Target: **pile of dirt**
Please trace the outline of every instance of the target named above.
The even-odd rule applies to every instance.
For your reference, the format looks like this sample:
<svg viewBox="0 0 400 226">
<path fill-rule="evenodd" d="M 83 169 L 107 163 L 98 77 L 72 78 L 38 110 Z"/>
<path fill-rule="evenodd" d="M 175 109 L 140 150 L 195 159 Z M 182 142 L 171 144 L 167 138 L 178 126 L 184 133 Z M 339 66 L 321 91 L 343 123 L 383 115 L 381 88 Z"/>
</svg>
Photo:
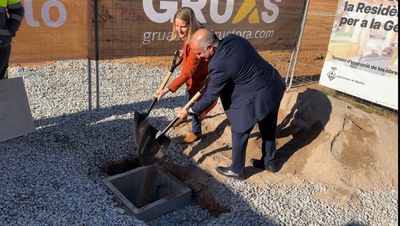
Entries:
<svg viewBox="0 0 400 226">
<path fill-rule="evenodd" d="M 318 195 L 318 198 L 344 205 L 351 199 L 356 189 L 375 190 L 398 189 L 398 124 L 382 116 L 367 113 L 356 108 L 345 102 L 331 97 L 318 90 L 311 87 L 300 91 L 292 91 L 285 94 L 281 104 L 278 121 L 277 142 L 277 157 L 279 164 L 279 172 L 273 173 L 253 168 L 250 163 L 250 158 L 261 158 L 261 141 L 257 125 L 253 130 L 247 147 L 245 176 L 247 181 L 262 188 L 270 183 L 290 185 L 302 185 L 305 180 L 326 186 L 328 191 Z M 199 142 L 185 146 L 184 154 L 191 158 L 198 163 L 198 167 L 222 182 L 227 179 L 215 171 L 216 165 L 229 166 L 231 162 L 231 132 L 229 123 L 220 103 L 202 120 L 203 138 Z M 172 130 L 174 139 L 180 139 L 190 132 L 191 126 L 189 122 Z"/>
</svg>

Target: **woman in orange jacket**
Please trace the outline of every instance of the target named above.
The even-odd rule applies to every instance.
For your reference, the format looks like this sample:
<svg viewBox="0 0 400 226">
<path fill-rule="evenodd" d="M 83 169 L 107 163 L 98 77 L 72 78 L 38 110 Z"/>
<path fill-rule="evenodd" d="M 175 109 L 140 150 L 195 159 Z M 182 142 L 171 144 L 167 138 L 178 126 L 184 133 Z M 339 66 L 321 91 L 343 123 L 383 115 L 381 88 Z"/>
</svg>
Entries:
<svg viewBox="0 0 400 226">
<path fill-rule="evenodd" d="M 175 13 L 173 24 L 173 29 L 170 41 L 174 41 L 180 39 L 184 42 L 180 57 L 183 57 L 183 64 L 181 74 L 170 83 L 169 86 L 155 93 L 155 97 L 159 99 L 170 91 L 174 92 L 185 83 L 187 88 L 184 100 L 185 104 L 199 91 L 201 87 L 209 81 L 205 81 L 208 74 L 208 62 L 203 59 L 199 59 L 189 46 L 189 42 L 192 36 L 202 25 L 197 21 L 193 10 L 188 7 L 183 7 Z M 192 132 L 187 135 L 182 141 L 184 143 L 191 143 L 200 139 L 202 135 L 201 128 L 201 122 L 199 117 L 193 114 L 192 119 Z M 173 126 L 176 126 L 186 121 L 186 117 L 180 120 Z M 215 103 L 212 107 L 206 110 L 203 115 L 215 106 Z"/>
</svg>

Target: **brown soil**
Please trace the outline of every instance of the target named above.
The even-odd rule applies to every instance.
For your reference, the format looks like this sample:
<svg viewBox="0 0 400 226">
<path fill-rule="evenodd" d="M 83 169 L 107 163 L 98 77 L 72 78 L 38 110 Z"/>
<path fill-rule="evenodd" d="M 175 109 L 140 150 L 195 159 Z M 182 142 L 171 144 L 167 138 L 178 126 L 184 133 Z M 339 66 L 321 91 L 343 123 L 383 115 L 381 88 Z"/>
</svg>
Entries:
<svg viewBox="0 0 400 226">
<path fill-rule="evenodd" d="M 358 109 L 354 109 L 351 105 L 328 96 L 311 86 L 302 92 L 295 91 L 286 93 L 282 102 L 278 121 L 277 142 L 277 155 L 279 170 L 276 174 L 252 168 L 250 162 L 250 158 L 261 158 L 261 140 L 256 126 L 253 130 L 247 149 L 245 177 L 247 182 L 262 187 L 266 186 L 270 183 L 300 185 L 306 180 L 319 184 L 323 184 L 328 188 L 327 192 L 319 194 L 317 198 L 343 205 L 347 204 L 353 197 L 355 189 L 372 190 L 378 190 L 397 189 L 398 183 L 398 129 L 397 124 L 381 116 L 366 113 Z M 200 168 L 222 182 L 227 179 L 215 172 L 216 165 L 229 166 L 231 162 L 231 144 L 230 127 L 221 105 L 217 105 L 202 121 L 203 136 L 202 140 L 190 145 L 186 145 L 183 153 L 195 161 Z M 173 130 L 174 138 L 180 140 L 191 128 L 189 122 Z"/>
</svg>

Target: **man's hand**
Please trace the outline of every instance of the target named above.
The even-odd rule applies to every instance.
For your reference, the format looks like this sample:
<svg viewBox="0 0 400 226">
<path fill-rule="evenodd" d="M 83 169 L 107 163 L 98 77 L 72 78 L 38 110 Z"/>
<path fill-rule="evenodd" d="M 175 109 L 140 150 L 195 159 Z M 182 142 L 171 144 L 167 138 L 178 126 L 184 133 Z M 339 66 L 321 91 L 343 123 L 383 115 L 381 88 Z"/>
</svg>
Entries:
<svg viewBox="0 0 400 226">
<path fill-rule="evenodd" d="M 183 108 L 179 110 L 178 113 L 178 117 L 181 118 L 186 118 L 188 114 L 188 111 Z"/>
</svg>

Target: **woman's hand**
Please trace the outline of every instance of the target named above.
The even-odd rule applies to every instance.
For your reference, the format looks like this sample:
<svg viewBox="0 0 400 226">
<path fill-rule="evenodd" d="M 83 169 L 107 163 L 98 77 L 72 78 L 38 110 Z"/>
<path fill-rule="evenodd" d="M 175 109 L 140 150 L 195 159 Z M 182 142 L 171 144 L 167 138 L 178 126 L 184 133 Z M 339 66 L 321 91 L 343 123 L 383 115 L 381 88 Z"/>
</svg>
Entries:
<svg viewBox="0 0 400 226">
<path fill-rule="evenodd" d="M 157 90 L 154 96 L 155 97 L 156 97 L 158 101 L 168 92 L 169 92 L 169 89 L 167 88 L 162 89 L 164 90 Z"/>
</svg>

